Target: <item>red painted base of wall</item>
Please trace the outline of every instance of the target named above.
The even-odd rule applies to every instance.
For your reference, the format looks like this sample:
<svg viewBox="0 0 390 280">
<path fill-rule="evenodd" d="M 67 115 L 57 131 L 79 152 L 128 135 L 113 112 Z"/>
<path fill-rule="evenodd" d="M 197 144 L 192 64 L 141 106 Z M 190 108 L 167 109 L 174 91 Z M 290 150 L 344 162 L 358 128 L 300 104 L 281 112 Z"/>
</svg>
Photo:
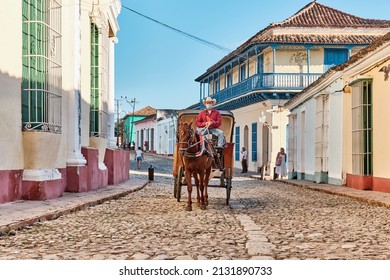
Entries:
<svg viewBox="0 0 390 280">
<path fill-rule="evenodd" d="M 21 199 L 22 195 L 22 178 L 23 170 L 0 170 L 0 203 L 10 202 L 13 201 Z"/>
<path fill-rule="evenodd" d="M 70 192 L 84 192 L 88 191 L 87 176 L 88 169 L 87 166 L 68 166 L 67 169 L 67 187 L 66 185 L 65 191 Z"/>
<path fill-rule="evenodd" d="M 108 184 L 108 169 L 102 170 L 99 169 L 98 171 L 99 173 L 99 188 L 102 188 L 107 186 Z"/>
<path fill-rule="evenodd" d="M 108 171 L 108 184 L 117 184 L 122 181 L 129 179 L 130 157 L 130 152 L 120 149 L 106 149 L 105 157 L 104 162 L 107 167 Z"/>
<path fill-rule="evenodd" d="M 98 149 L 89 147 L 82 147 L 81 151 L 84 157 L 87 161 L 87 187 L 88 191 L 91 190 L 95 190 L 99 188 L 100 187 L 99 178 L 98 157 Z"/>
<path fill-rule="evenodd" d="M 87 165 L 76 167 L 70 166 L 63 169 L 58 169 L 62 178 L 57 180 L 43 181 L 22 181 L 23 170 L 0 170 L 0 204 L 22 199 L 31 200 L 43 200 L 55 198 L 62 196 L 64 191 L 71 192 L 84 192 L 104 187 L 110 184 L 116 184 L 129 179 L 130 157 L 130 152 L 119 149 L 107 149 L 104 162 L 107 167 L 106 171 L 98 169 L 98 150 L 94 148 L 83 147 L 82 152 L 87 161 Z"/>
<path fill-rule="evenodd" d="M 61 197 L 64 193 L 67 180 L 67 174 L 66 169 L 58 169 L 61 174 L 62 178 L 57 180 L 39 181 L 22 181 L 22 198 L 26 200 L 44 200 L 56 198 Z"/>
<path fill-rule="evenodd" d="M 390 179 L 388 178 L 382 178 L 371 176 L 363 176 L 359 175 L 347 174 L 347 178 L 346 185 L 349 187 L 361 190 L 370 190 L 384 192 L 390 192 Z"/>
<path fill-rule="evenodd" d="M 373 186 L 372 190 L 376 191 L 385 192 L 389 192 L 390 194 L 390 180 L 389 178 L 385 178 L 373 177 Z"/>
</svg>

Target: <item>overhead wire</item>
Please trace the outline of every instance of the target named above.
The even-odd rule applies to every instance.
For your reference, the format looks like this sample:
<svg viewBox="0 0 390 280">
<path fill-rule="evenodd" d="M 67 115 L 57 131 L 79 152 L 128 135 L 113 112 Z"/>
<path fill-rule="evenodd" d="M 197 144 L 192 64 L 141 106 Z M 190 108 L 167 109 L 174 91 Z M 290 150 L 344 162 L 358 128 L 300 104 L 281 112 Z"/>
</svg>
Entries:
<svg viewBox="0 0 390 280">
<path fill-rule="evenodd" d="M 138 15 L 156 23 L 175 32 L 179 33 L 179 34 L 201 43 L 207 45 L 211 47 L 231 54 L 232 50 L 207 40 L 203 39 L 199 37 L 183 31 L 164 23 L 132 9 L 123 5 L 122 4 L 122 8 L 123 8 Z"/>
</svg>

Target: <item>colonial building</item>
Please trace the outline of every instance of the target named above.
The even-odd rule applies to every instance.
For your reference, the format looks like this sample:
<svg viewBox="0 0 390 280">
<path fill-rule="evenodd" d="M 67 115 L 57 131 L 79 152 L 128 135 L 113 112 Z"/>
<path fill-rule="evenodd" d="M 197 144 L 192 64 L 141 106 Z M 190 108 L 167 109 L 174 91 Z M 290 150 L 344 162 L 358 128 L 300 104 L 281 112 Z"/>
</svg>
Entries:
<svg viewBox="0 0 390 280">
<path fill-rule="evenodd" d="M 86 191 L 128 178 L 128 165 L 118 166 L 116 162 L 127 157 L 123 152 L 109 148 L 109 139 L 113 139 L 114 129 L 114 46 L 117 41 L 115 35 L 119 28 L 117 19 L 122 3 L 118 0 L 44 0 L 40 1 L 30 0 L 15 1 L 5 0 L 0 3 L 0 23 L 3 27 L 4 42 L 1 47 L 0 58 L 0 115 L 1 119 L 0 150 L 0 203 L 21 199 L 48 199 L 61 196 L 64 191 Z"/>
<path fill-rule="evenodd" d="M 149 106 L 147 106 L 133 113 L 129 113 L 124 116 L 122 120 L 122 133 L 120 134 L 124 135 L 121 137 L 122 141 L 121 142 L 122 146 L 128 147 L 129 143 L 131 146 L 136 143 L 136 132 L 135 123 L 151 115 L 157 114 L 156 113 L 156 109 L 153 108 Z"/>
<path fill-rule="evenodd" d="M 174 155 L 174 149 L 176 141 L 176 133 L 178 114 L 178 110 L 166 109 L 158 109 L 156 116 L 156 145 L 155 149 L 157 154 L 166 155 Z"/>
<path fill-rule="evenodd" d="M 262 166 L 266 168 L 268 173 L 272 173 L 277 152 L 282 147 L 288 147 L 287 138 L 288 112 L 282 108 L 286 102 L 316 80 L 331 67 L 345 62 L 349 57 L 370 44 L 376 39 L 387 33 L 390 29 L 390 21 L 366 19 L 346 13 L 313 1 L 284 21 L 271 24 L 254 35 L 232 52 L 213 65 L 204 73 L 195 80 L 200 83 L 200 99 L 210 96 L 217 99 L 217 109 L 230 110 L 234 113 L 236 122 L 235 129 L 235 166 L 239 167 L 240 150 L 243 145 L 247 148 L 249 170 L 256 171 Z M 301 134 L 300 130 L 294 133 Z"/>
<path fill-rule="evenodd" d="M 289 119 L 290 150 L 289 155 L 289 172 L 290 178 L 312 180 L 318 183 L 344 184 L 354 188 L 390 192 L 390 172 L 388 166 L 390 133 L 388 131 L 388 105 L 390 101 L 390 82 L 389 78 L 390 64 L 390 32 L 368 47 L 360 51 L 349 60 L 342 65 L 332 68 L 314 83 L 288 102 L 286 106 L 291 112 Z"/>
<path fill-rule="evenodd" d="M 175 143 L 176 143 L 176 134 L 177 120 L 178 110 L 168 109 L 158 109 L 154 110 L 154 114 L 150 114 L 150 115 L 139 120 L 134 122 L 135 132 L 136 130 L 135 142 L 136 148 L 140 147 L 146 151 L 163 155 L 173 155 Z"/>
</svg>

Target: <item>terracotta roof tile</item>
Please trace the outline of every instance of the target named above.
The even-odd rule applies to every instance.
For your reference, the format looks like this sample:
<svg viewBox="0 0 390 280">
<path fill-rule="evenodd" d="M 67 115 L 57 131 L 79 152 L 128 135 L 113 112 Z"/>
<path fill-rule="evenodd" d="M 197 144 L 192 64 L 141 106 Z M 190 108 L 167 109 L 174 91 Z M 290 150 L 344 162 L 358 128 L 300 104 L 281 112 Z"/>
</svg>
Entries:
<svg viewBox="0 0 390 280">
<path fill-rule="evenodd" d="M 134 115 L 138 115 L 147 116 L 154 114 L 156 114 L 157 111 L 153 107 L 147 106 L 135 112 Z"/>
<path fill-rule="evenodd" d="M 332 35 L 328 34 L 324 35 L 304 34 L 282 34 L 278 35 L 262 36 L 256 40 L 263 43 L 291 43 L 314 44 L 370 44 L 374 40 L 380 37 L 380 35 Z"/>
<path fill-rule="evenodd" d="M 355 16 L 338 10 L 321 4 L 315 1 L 313 1 L 304 7 L 299 11 L 295 14 L 289 18 L 279 23 L 276 23 L 272 26 L 291 27 L 331 27 L 335 28 L 346 27 L 370 27 L 374 26 L 379 27 L 390 27 L 390 21 L 388 20 L 367 19 Z"/>
</svg>

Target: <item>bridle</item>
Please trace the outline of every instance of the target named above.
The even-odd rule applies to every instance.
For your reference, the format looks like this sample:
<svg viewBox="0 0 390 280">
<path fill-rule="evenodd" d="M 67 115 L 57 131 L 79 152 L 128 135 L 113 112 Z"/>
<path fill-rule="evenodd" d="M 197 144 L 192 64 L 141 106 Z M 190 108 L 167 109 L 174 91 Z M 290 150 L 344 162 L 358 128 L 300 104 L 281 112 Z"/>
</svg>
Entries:
<svg viewBox="0 0 390 280">
<path fill-rule="evenodd" d="M 187 126 L 183 128 L 183 130 L 179 131 L 178 136 L 179 151 L 182 156 L 189 157 L 197 157 L 201 155 L 203 153 L 199 153 L 197 148 L 193 149 L 199 145 L 201 141 L 196 141 L 195 133 L 194 132 L 191 128 Z M 186 132 L 188 132 L 188 137 L 184 140 L 186 141 L 180 141 Z"/>
</svg>

